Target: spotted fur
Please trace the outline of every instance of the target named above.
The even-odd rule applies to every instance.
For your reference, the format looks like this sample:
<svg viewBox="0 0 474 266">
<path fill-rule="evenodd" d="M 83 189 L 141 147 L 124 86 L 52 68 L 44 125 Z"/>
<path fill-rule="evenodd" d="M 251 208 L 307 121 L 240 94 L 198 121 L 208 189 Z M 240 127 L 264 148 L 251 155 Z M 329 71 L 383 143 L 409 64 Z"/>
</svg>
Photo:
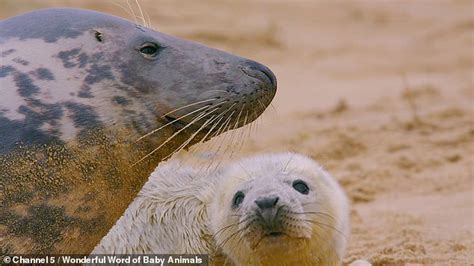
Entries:
<svg viewBox="0 0 474 266">
<path fill-rule="evenodd" d="M 148 29 L 117 17 L 97 12 L 77 9 L 45 9 L 0 21 L 0 173 L 1 201 L 0 220 L 1 253 L 88 253 L 113 224 L 134 197 L 158 163 L 181 147 L 190 145 L 253 121 L 262 113 L 275 94 L 276 84 L 272 73 L 265 67 L 249 60 Z M 148 43 L 154 43 L 159 48 L 153 57 L 146 57 L 139 49 Z M 211 133 L 209 117 L 227 112 L 227 119 L 212 122 L 217 125 Z M 145 135 L 174 119 L 179 119 L 162 130 Z M 203 110 L 193 115 L 182 117 L 194 110 Z M 239 111 L 250 115 L 236 117 Z M 162 116 L 173 111 L 172 118 Z M 224 128 L 223 121 L 229 121 Z"/>
</svg>

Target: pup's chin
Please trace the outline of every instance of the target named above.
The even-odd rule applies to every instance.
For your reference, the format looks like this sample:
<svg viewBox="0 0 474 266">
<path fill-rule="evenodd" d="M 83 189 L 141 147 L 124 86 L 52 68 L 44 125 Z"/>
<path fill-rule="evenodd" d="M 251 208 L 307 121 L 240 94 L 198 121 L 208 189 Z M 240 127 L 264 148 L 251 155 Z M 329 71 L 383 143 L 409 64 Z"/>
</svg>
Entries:
<svg viewBox="0 0 474 266">
<path fill-rule="evenodd" d="M 288 250 L 292 250 L 291 251 L 303 249 L 305 247 L 306 239 L 293 237 L 283 233 L 273 233 L 262 236 L 259 242 L 255 243 L 253 251 L 260 254 L 263 256 L 283 256 L 283 254 L 287 254 Z"/>
</svg>

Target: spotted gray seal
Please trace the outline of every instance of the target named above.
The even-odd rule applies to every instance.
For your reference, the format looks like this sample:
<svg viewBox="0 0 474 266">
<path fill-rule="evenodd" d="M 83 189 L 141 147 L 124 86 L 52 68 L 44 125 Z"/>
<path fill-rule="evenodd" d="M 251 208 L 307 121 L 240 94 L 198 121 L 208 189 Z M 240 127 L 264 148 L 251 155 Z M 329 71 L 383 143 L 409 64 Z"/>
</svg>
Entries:
<svg viewBox="0 0 474 266">
<path fill-rule="evenodd" d="M 277 92 L 275 75 L 266 67 L 256 62 L 185 40 L 158 32 L 118 17 L 93 11 L 77 9 L 47 9 L 32 12 L 0 21 L 0 201 L 2 205 L 0 216 L 0 253 L 88 253 L 109 230 L 138 192 L 155 166 L 176 151 L 251 122 L 261 114 Z"/>
<path fill-rule="evenodd" d="M 232 162 L 214 171 L 207 171 L 184 164 L 178 160 L 172 160 L 158 166 L 136 198 L 116 224 L 93 251 L 94 254 L 209 254 L 212 264 L 220 265 L 221 262 L 229 262 L 233 265 L 341 265 L 344 258 L 350 232 L 349 203 L 343 190 L 336 180 L 316 162 L 301 154 L 289 153 L 260 154 Z"/>
</svg>

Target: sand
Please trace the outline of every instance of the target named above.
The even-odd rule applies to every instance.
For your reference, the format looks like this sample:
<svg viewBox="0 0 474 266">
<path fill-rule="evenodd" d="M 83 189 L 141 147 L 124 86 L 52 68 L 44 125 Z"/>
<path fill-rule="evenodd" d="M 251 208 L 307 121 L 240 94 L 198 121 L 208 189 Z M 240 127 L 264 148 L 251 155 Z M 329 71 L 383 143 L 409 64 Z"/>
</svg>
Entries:
<svg viewBox="0 0 474 266">
<path fill-rule="evenodd" d="M 254 125 L 210 142 L 204 148 L 212 150 L 224 141 L 239 144 L 231 152 L 234 157 L 261 152 L 290 150 L 306 154 L 319 161 L 342 183 L 352 201 L 352 234 L 346 262 L 364 258 L 377 265 L 474 265 L 474 192 L 473 165 L 474 143 L 474 88 L 473 84 L 474 34 L 474 1 L 356 1 L 352 2 L 312 1 L 141 1 L 142 6 L 149 15 L 155 28 L 163 32 L 193 40 L 263 62 L 274 71 L 278 79 L 278 92 L 272 107 Z M 0 0 L 0 18 L 43 7 L 64 6 L 88 8 L 128 17 L 126 12 L 110 1 L 62 1 Z"/>
</svg>

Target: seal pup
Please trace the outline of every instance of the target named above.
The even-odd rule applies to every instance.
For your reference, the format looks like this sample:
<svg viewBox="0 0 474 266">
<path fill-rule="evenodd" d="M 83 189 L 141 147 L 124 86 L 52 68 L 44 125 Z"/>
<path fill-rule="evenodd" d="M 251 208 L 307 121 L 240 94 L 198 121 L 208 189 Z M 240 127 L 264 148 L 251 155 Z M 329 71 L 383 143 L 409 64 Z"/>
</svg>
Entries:
<svg viewBox="0 0 474 266">
<path fill-rule="evenodd" d="M 344 256 L 350 231 L 349 210 L 348 201 L 342 189 L 334 179 L 314 161 L 303 155 L 291 153 L 257 155 L 226 165 L 215 171 L 207 172 L 183 165 L 177 160 L 164 163 L 153 172 L 149 180 L 121 218 L 94 250 L 92 254 L 184 254 L 209 254 L 212 262 L 231 262 L 237 265 L 340 265 Z"/>
<path fill-rule="evenodd" d="M 93 11 L 77 9 L 47 9 L 32 12 L 0 21 L 0 203 L 0 254 L 72 253 L 83 254 L 89 253 L 121 215 L 136 195 L 158 163 L 177 151 L 251 122 L 261 114 L 275 95 L 276 79 L 268 68 L 256 62 L 158 32 L 118 17 Z"/>
</svg>

